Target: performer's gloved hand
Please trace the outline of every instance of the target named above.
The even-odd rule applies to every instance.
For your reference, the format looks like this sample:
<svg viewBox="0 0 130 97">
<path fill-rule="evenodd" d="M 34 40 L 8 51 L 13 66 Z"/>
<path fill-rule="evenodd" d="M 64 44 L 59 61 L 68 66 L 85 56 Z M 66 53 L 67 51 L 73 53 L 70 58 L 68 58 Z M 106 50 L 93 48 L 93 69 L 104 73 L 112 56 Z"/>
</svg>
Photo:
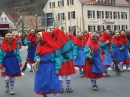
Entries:
<svg viewBox="0 0 130 97">
<path fill-rule="evenodd" d="M 1 63 L 0 65 L 0 69 L 4 68 L 3 67 Z"/>
<path fill-rule="evenodd" d="M 75 59 L 77 59 L 77 56 L 74 56 Z"/>
<path fill-rule="evenodd" d="M 22 63 L 20 61 L 19 66 L 22 67 Z"/>
</svg>

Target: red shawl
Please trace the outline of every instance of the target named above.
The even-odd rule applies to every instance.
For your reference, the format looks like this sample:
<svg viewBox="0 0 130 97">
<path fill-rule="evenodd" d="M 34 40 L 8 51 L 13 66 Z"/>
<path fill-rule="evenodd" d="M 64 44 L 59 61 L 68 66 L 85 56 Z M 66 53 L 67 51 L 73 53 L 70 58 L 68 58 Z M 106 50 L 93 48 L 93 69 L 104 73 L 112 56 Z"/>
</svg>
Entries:
<svg viewBox="0 0 130 97">
<path fill-rule="evenodd" d="M 93 42 L 91 36 L 88 38 L 87 45 L 92 49 L 90 50 L 94 51 L 98 50 L 100 46 L 98 42 L 98 40 L 95 42 Z"/>
<path fill-rule="evenodd" d="M 37 35 L 36 34 L 32 35 L 30 32 L 27 37 L 30 42 L 32 43 L 36 43 Z"/>
<path fill-rule="evenodd" d="M 85 42 L 84 39 L 81 39 L 77 36 L 74 44 L 78 46 L 83 47 L 85 46 Z"/>
<path fill-rule="evenodd" d="M 65 34 L 63 34 L 65 33 L 58 28 L 56 28 L 53 30 L 54 36 L 55 37 L 53 37 L 56 42 L 58 46 L 58 48 L 61 48 L 69 39 L 69 37 Z"/>
<path fill-rule="evenodd" d="M 20 38 L 20 36 L 16 34 L 15 37 L 16 39 Z"/>
<path fill-rule="evenodd" d="M 128 42 L 128 38 L 125 36 L 124 38 L 121 32 L 120 35 L 120 36 L 124 44 L 126 44 Z"/>
<path fill-rule="evenodd" d="M 43 44 L 39 44 L 36 49 L 36 53 L 37 51 L 38 55 L 42 55 L 50 53 L 56 50 L 57 48 L 58 50 L 58 47 L 56 43 L 49 32 L 42 32 L 42 36 Z"/>
<path fill-rule="evenodd" d="M 119 46 L 123 44 L 123 41 L 121 37 L 120 36 L 118 40 L 114 34 L 112 41 L 113 43 Z"/>
<path fill-rule="evenodd" d="M 112 38 L 111 36 L 109 37 L 108 38 L 107 31 L 106 29 L 100 37 L 99 40 L 103 42 L 107 42 L 109 39 L 110 43 Z"/>
<path fill-rule="evenodd" d="M 76 38 L 71 32 L 69 36 L 70 38 L 73 42 L 74 44 L 76 39 Z"/>
<path fill-rule="evenodd" d="M 6 52 L 9 52 L 9 50 L 7 42 L 5 38 L 4 37 L 1 47 L 1 49 Z M 11 43 L 10 46 L 10 51 L 17 49 L 17 44 L 16 46 L 17 40 L 14 38 L 13 38 Z"/>
</svg>

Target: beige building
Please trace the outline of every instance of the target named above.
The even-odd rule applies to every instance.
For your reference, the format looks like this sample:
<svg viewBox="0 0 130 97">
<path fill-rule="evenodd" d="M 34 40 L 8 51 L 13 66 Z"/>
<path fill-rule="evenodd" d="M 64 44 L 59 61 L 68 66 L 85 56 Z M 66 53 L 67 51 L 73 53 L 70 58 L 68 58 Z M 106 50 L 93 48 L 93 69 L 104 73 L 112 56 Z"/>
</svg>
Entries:
<svg viewBox="0 0 130 97">
<path fill-rule="evenodd" d="M 129 4 L 125 1 L 127 0 L 48 0 L 47 4 L 46 5 L 43 10 L 46 13 L 53 13 L 54 19 L 54 26 L 47 27 L 49 28 L 58 27 L 65 31 L 66 32 L 72 32 L 85 31 L 85 30 L 94 32 L 95 31 L 103 31 L 103 29 L 108 28 L 112 30 L 122 30 L 129 29 L 129 7 L 128 9 Z"/>
</svg>

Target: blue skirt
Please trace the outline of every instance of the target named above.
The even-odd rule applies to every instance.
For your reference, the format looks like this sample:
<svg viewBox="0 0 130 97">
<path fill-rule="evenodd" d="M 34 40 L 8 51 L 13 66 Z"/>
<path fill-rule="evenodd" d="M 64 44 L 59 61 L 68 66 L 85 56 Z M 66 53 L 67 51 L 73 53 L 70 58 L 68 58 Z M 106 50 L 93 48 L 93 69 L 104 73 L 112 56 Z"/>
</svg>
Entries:
<svg viewBox="0 0 130 97">
<path fill-rule="evenodd" d="M 34 61 L 34 56 L 36 51 L 36 47 L 31 46 L 30 48 L 29 46 L 28 53 L 28 61 Z"/>
<path fill-rule="evenodd" d="M 114 59 L 115 57 L 116 61 L 121 62 L 119 61 L 124 61 L 124 57 L 123 50 L 119 50 L 121 49 L 118 47 L 117 47 L 113 48 Z"/>
<path fill-rule="evenodd" d="M 55 74 L 55 66 L 54 62 L 51 61 L 51 54 L 48 54 L 41 56 L 41 63 L 39 63 L 38 68 L 38 70 L 35 74 L 34 87 L 34 91 L 37 93 L 53 93 L 57 92 L 61 90 L 59 78 L 57 74 Z"/>
<path fill-rule="evenodd" d="M 77 58 L 76 59 L 75 58 L 73 62 L 75 66 L 85 66 L 85 56 L 84 49 L 80 47 L 80 49 L 79 49 Z"/>
<path fill-rule="evenodd" d="M 20 68 L 20 67 L 16 58 L 16 56 L 15 56 L 13 51 L 9 52 L 6 52 L 6 55 L 3 60 L 3 65 L 6 70 L 5 69 L 5 74 L 8 75 L 12 75 L 21 73 Z"/>
<path fill-rule="evenodd" d="M 127 52 L 129 52 L 127 48 L 125 47 L 124 46 L 123 52 L 124 56 L 124 60 L 130 60 L 129 53 Z"/>
<path fill-rule="evenodd" d="M 104 53 L 104 58 L 103 65 L 107 66 L 111 66 L 112 62 L 112 60 L 111 55 L 109 49 L 105 49 L 107 50 L 103 50 L 105 54 Z"/>
</svg>

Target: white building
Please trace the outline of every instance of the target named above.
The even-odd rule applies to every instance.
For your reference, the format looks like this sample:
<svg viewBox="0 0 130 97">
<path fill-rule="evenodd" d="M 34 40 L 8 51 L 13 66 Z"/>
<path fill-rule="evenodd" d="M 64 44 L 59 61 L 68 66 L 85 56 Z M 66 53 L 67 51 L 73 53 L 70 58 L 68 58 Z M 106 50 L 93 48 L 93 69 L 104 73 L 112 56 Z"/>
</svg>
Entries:
<svg viewBox="0 0 130 97">
<path fill-rule="evenodd" d="M 127 0 L 49 0 L 43 10 L 46 13 L 53 13 L 54 17 L 54 20 L 58 22 L 58 27 L 65 31 L 66 32 L 72 32 L 85 31 L 85 30 L 94 32 L 95 31 L 103 31 L 103 29 L 108 28 L 114 30 L 121 30 L 130 29 L 129 26 L 129 10 L 128 6 L 129 6 L 128 2 L 125 1 Z M 53 28 L 53 26 L 51 26 L 47 28 Z"/>
<path fill-rule="evenodd" d="M 15 12 L 3 12 L 0 17 L 1 21 L 5 24 L 9 24 L 10 31 L 11 30 L 16 30 L 17 29 L 16 26 L 20 17 L 20 14 Z"/>
</svg>

